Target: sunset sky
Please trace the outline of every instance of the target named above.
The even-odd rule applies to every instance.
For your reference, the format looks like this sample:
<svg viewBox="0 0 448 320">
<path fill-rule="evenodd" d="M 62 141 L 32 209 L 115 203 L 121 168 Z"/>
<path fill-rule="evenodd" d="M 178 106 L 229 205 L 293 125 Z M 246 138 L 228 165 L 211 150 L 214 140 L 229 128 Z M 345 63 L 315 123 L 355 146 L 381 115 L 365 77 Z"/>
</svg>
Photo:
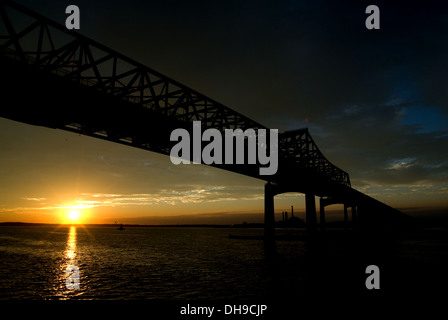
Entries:
<svg viewBox="0 0 448 320">
<path fill-rule="evenodd" d="M 320 149 L 331 162 L 349 173 L 353 187 L 403 211 L 448 208 L 448 13 L 438 2 L 415 5 L 405 2 L 375 1 L 381 12 L 381 30 L 367 30 L 365 9 L 371 2 L 357 1 L 171 1 L 16 1 L 64 25 L 65 6 L 77 4 L 81 12 L 81 33 L 158 71 L 247 116 L 268 127 L 283 131 L 307 127 Z M 67 223 L 70 211 L 79 211 L 82 223 L 234 223 L 263 221 L 264 181 L 201 165 L 173 165 L 167 156 L 64 131 L 32 126 L 0 118 L 0 222 L 10 221 Z M 275 198 L 276 213 L 293 206 L 298 215 L 304 209 L 304 196 L 300 194 L 284 194 Z"/>
</svg>

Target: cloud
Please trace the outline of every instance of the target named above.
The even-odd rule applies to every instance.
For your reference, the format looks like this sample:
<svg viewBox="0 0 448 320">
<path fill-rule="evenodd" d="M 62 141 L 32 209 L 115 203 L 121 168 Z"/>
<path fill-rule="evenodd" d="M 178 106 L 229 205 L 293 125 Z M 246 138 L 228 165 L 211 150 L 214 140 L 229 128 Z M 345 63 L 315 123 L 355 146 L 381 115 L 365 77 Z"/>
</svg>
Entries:
<svg viewBox="0 0 448 320">
<path fill-rule="evenodd" d="M 39 202 L 44 201 L 48 198 L 42 198 L 44 197 L 40 198 L 26 197 L 21 198 L 28 201 L 35 201 Z"/>
<path fill-rule="evenodd" d="M 406 101 L 392 105 L 385 103 L 378 105 L 361 104 L 330 112 L 318 122 L 321 131 L 311 132 L 317 144 L 328 159 L 348 172 L 353 183 L 362 185 L 370 183 L 377 183 L 389 185 L 412 183 L 423 181 L 432 181 L 436 183 L 444 183 L 448 175 L 448 149 L 444 146 L 448 145 L 448 130 L 436 127 L 432 130 L 421 131 L 419 126 L 403 122 L 401 110 L 409 102 Z"/>
<path fill-rule="evenodd" d="M 162 189 L 155 193 L 121 194 L 93 194 L 85 193 L 81 194 L 81 199 L 76 202 L 80 204 L 89 204 L 93 206 L 115 207 L 126 206 L 146 206 L 162 204 L 174 206 L 182 204 L 201 203 L 209 203 L 225 201 L 254 200 L 258 201 L 263 199 L 264 195 L 261 189 L 257 188 L 252 188 L 252 190 L 244 188 L 234 188 L 227 186 L 211 186 L 203 187 L 186 185 L 182 185 L 181 187 L 173 189 Z M 89 199 L 95 199 L 94 201 Z"/>
</svg>

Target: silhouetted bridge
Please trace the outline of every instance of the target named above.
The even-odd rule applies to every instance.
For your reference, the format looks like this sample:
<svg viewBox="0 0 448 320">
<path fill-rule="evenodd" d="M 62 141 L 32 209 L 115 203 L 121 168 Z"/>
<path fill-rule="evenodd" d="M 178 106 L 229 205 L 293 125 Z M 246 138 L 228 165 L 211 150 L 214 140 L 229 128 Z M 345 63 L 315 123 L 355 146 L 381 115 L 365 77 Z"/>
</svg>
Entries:
<svg viewBox="0 0 448 320">
<path fill-rule="evenodd" d="M 68 30 L 63 26 L 22 6 L 9 1 L 1 1 L 0 9 L 1 99 L 0 116 L 29 124 L 61 129 L 168 155 L 173 144 L 169 139 L 171 131 L 177 128 L 184 128 L 191 131 L 192 121 L 201 121 L 203 129 L 216 128 L 222 132 L 226 129 L 268 129 L 253 120 L 160 73 L 82 35 Z M 353 220 L 366 225 L 385 225 L 392 221 L 397 222 L 402 213 L 374 199 L 351 188 L 349 175 L 326 159 L 312 139 L 306 128 L 279 134 L 279 160 L 277 174 L 270 176 L 260 176 L 258 171 L 259 165 L 213 165 L 221 168 L 267 181 L 265 188 L 265 224 L 267 234 L 272 234 L 274 229 L 274 195 L 286 192 L 300 192 L 306 195 L 306 222 L 310 231 L 317 228 L 315 196 L 320 196 L 320 221 L 323 228 L 325 221 L 324 207 L 336 203 L 344 204 L 345 219 L 348 220 L 347 208 L 351 207 Z"/>
</svg>

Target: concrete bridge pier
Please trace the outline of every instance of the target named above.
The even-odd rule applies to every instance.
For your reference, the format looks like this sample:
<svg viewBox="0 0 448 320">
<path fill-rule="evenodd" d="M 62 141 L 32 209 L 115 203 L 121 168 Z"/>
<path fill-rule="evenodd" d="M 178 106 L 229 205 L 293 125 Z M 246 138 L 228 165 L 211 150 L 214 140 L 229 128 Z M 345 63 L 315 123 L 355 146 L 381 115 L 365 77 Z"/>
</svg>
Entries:
<svg viewBox="0 0 448 320">
<path fill-rule="evenodd" d="M 317 219 L 316 212 L 315 197 L 313 193 L 307 193 L 305 194 L 306 214 L 306 220 L 307 230 L 310 231 L 315 231 L 317 227 Z"/>
<path fill-rule="evenodd" d="M 349 226 L 348 215 L 348 205 L 344 203 L 344 224 L 345 230 L 348 230 Z"/>
<path fill-rule="evenodd" d="M 274 204 L 274 198 L 275 194 L 273 185 L 272 184 L 268 182 L 265 186 L 264 207 L 265 214 L 264 219 L 264 232 L 265 238 L 274 238 L 275 234 L 275 227 Z"/>
<path fill-rule="evenodd" d="M 323 196 L 322 198 L 321 196 L 319 205 L 320 209 L 320 228 L 321 230 L 325 230 L 325 202 Z"/>
<path fill-rule="evenodd" d="M 355 227 L 357 223 L 357 208 L 354 204 L 351 208 L 352 218 L 352 228 L 356 228 Z"/>
</svg>

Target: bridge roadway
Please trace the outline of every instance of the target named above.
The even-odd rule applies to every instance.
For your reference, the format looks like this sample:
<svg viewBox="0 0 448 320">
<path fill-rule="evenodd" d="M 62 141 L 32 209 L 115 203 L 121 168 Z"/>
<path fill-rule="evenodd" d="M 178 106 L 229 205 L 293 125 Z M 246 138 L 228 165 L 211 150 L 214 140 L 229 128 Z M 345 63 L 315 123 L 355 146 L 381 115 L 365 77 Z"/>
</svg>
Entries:
<svg viewBox="0 0 448 320">
<path fill-rule="evenodd" d="M 0 109 L 0 117 L 35 125 L 65 130 L 168 155 L 173 144 L 169 138 L 173 129 L 184 128 L 191 131 L 193 121 L 201 121 L 203 128 L 216 128 L 222 132 L 226 129 L 268 129 L 255 121 L 117 52 L 79 34 L 68 30 L 63 26 L 11 1 L 1 1 L 0 7 L 0 58 L 2 103 Z M 347 208 L 352 208 L 352 222 L 360 226 L 378 227 L 397 226 L 405 217 L 402 213 L 352 188 L 348 174 L 327 160 L 314 142 L 306 128 L 279 134 L 279 161 L 277 174 L 270 176 L 260 176 L 258 170 L 261 164 L 241 165 L 212 165 L 227 170 L 265 180 L 265 230 L 267 237 L 274 234 L 274 196 L 286 192 L 300 192 L 305 194 L 307 227 L 311 231 L 318 227 L 315 196 L 320 197 L 320 226 L 325 227 L 325 206 L 339 203 L 344 204 L 344 219 L 348 220 Z M 31 21 L 25 26 L 18 26 L 22 22 L 20 14 Z"/>
</svg>

